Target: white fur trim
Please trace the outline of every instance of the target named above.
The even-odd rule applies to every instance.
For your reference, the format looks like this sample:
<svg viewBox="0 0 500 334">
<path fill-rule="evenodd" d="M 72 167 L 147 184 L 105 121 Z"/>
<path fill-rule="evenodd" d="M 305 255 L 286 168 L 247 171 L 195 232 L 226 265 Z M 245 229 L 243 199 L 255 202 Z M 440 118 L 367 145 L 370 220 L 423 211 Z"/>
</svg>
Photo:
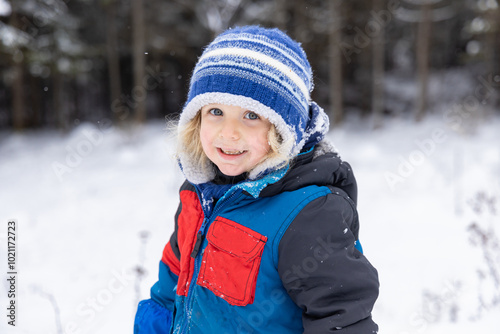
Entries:
<svg viewBox="0 0 500 334">
<path fill-rule="evenodd" d="M 213 164 L 207 159 L 206 165 L 201 166 L 195 161 L 189 152 L 186 152 L 185 149 L 181 149 L 178 155 L 179 161 L 182 168 L 182 171 L 187 179 L 191 182 L 195 184 L 199 184 L 208 182 L 212 180 L 215 176 L 215 172 Z"/>
<path fill-rule="evenodd" d="M 315 150 L 314 153 L 313 158 L 316 158 L 322 155 L 329 153 L 335 153 L 340 156 L 338 151 L 331 141 L 324 139 L 315 146 Z"/>
<path fill-rule="evenodd" d="M 284 154 L 288 156 L 293 156 L 294 150 L 293 150 L 296 139 L 295 133 L 292 127 L 286 124 L 282 117 L 272 109 L 257 101 L 251 98 L 227 93 L 212 92 L 198 95 L 188 103 L 181 114 L 179 122 L 179 126 L 182 126 L 186 124 L 193 118 L 194 118 L 201 108 L 207 105 L 215 103 L 236 106 L 252 111 L 267 119 L 275 126 L 278 133 L 282 136 L 283 142 L 282 148 L 280 153 Z"/>
<path fill-rule="evenodd" d="M 283 142 L 280 148 L 280 154 L 285 156 L 290 159 L 297 155 L 300 151 L 301 147 L 295 146 L 296 136 L 292 127 L 286 124 L 282 117 L 272 109 L 253 99 L 252 98 L 225 93 L 212 92 L 201 94 L 192 99 L 186 106 L 181 114 L 179 121 L 179 129 L 193 119 L 202 107 L 213 103 L 237 106 L 254 112 L 270 121 L 275 126 L 278 133 L 282 136 Z M 179 158 L 184 174 L 189 181 L 196 184 L 204 183 L 212 180 L 215 175 L 213 165 L 209 160 L 206 166 L 199 166 L 190 154 L 181 148 Z M 282 159 L 274 158 L 266 160 L 256 167 L 249 176 L 250 179 L 254 179 L 261 173 L 266 170 L 285 163 Z"/>
</svg>

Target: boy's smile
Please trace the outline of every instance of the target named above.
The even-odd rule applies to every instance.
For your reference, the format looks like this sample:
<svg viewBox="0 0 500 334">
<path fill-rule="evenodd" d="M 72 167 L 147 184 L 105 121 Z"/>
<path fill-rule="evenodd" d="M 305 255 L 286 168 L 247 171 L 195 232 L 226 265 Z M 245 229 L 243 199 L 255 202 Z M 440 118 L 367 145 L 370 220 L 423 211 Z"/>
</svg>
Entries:
<svg viewBox="0 0 500 334">
<path fill-rule="evenodd" d="M 253 112 L 237 106 L 215 104 L 211 104 L 201 108 L 201 123 L 200 138 L 203 149 L 208 158 L 216 165 L 223 174 L 230 176 L 235 176 L 249 171 L 266 158 L 270 148 L 268 141 L 268 135 L 271 125 L 269 121 L 259 116 Z"/>
</svg>

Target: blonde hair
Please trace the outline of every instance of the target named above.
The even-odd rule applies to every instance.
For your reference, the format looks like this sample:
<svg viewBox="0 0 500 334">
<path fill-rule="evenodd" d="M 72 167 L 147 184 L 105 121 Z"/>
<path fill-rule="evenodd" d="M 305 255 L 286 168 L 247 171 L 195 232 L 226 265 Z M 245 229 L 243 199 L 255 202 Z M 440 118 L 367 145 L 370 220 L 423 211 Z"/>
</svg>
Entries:
<svg viewBox="0 0 500 334">
<path fill-rule="evenodd" d="M 191 160 L 199 166 L 205 166 L 209 161 L 202 147 L 200 136 L 201 124 L 201 112 L 198 112 L 195 117 L 191 119 L 188 123 L 179 127 L 177 124 L 177 146 L 176 155 L 177 159 L 181 154 L 190 154 Z M 266 157 L 259 164 L 259 165 L 268 160 L 282 161 L 273 167 L 277 169 L 283 167 L 292 159 L 282 152 L 283 138 L 278 132 L 274 124 L 272 124 L 268 133 L 268 142 L 270 149 Z"/>
</svg>

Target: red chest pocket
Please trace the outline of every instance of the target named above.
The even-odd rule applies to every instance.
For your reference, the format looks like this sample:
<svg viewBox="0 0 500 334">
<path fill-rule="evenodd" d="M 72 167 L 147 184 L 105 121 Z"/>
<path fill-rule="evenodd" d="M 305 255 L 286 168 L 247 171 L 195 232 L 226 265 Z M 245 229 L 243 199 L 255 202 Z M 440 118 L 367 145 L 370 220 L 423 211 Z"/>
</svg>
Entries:
<svg viewBox="0 0 500 334">
<path fill-rule="evenodd" d="M 218 296 L 224 299 L 232 305 L 243 306 L 253 303 L 255 293 L 256 283 L 263 251 L 267 239 L 268 238 L 248 228 L 237 223 L 222 217 L 217 217 L 208 230 L 207 237 L 208 244 L 204 252 L 202 260 L 202 264 L 197 282 L 198 285 L 205 287 L 213 292 Z"/>
</svg>

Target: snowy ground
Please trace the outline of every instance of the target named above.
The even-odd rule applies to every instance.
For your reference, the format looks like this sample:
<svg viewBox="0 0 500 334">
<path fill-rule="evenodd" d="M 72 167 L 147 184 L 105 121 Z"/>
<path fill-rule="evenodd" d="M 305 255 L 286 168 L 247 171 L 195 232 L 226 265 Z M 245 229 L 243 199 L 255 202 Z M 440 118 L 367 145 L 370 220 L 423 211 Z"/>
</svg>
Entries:
<svg viewBox="0 0 500 334">
<path fill-rule="evenodd" d="M 147 297 L 149 288 L 156 280 L 158 260 L 172 230 L 177 201 L 177 190 L 183 179 L 171 158 L 164 123 L 151 123 L 141 128 L 128 131 L 83 124 L 66 136 L 53 132 L 0 133 L 0 232 L 2 277 L 6 272 L 7 220 L 17 219 L 18 268 L 18 310 L 15 330 L 6 324 L 7 280 L 2 278 L 0 301 L 2 311 L 0 333 L 131 333 L 137 300 Z M 380 297 L 374 311 L 374 317 L 381 327 L 380 333 L 395 334 L 434 333 L 497 333 L 500 326 L 499 307 L 487 310 L 487 303 L 500 294 L 500 287 L 495 285 L 495 271 L 499 273 L 498 247 L 491 236 L 499 236 L 500 162 L 500 119 L 490 119 L 462 133 L 450 129 L 450 120 L 435 116 L 420 124 L 400 119 L 390 120 L 384 128 L 376 131 L 354 119 L 329 134 L 344 158 L 351 163 L 358 179 L 362 242 L 367 256 L 379 271 L 381 283 Z M 467 228 L 474 220 L 481 229 L 493 229 L 489 239 L 482 239 L 495 263 L 488 267 L 483 251 L 470 243 L 471 231 Z M 497 200 L 497 213 L 490 212 L 486 204 L 491 197 Z M 137 272 L 139 262 L 147 272 L 140 282 Z M 483 210 L 481 215 L 472 210 L 474 202 Z M 482 315 L 477 320 L 472 319 L 480 310 Z M 486 306 L 480 307 L 481 296 Z M 478 272 L 484 272 L 480 281 Z"/>
</svg>

